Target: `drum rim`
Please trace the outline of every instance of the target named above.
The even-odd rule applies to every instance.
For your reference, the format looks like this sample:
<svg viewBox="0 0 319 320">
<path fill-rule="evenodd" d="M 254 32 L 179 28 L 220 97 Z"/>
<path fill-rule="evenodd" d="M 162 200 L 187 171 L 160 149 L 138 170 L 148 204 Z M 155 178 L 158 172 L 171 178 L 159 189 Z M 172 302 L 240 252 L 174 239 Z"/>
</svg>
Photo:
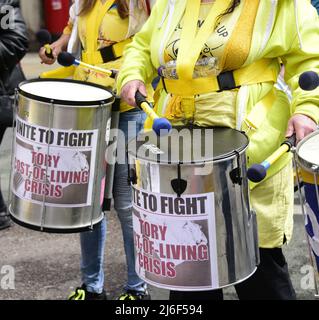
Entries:
<svg viewBox="0 0 319 320">
<path fill-rule="evenodd" d="M 138 155 L 130 150 L 129 149 L 130 142 L 134 141 L 136 138 L 131 139 L 127 145 L 127 154 L 133 158 L 137 160 L 141 160 L 146 162 L 159 164 L 162 165 L 200 165 L 210 163 L 216 164 L 223 161 L 228 160 L 234 159 L 238 155 L 242 155 L 248 149 L 250 140 L 247 134 L 243 131 L 231 128 L 225 127 L 200 127 L 207 129 L 218 129 L 220 128 L 225 129 L 229 129 L 237 132 L 241 134 L 246 138 L 246 142 L 244 145 L 237 149 L 229 152 L 209 159 L 201 160 L 195 161 L 197 160 L 189 161 L 173 161 L 163 162 L 159 159 L 156 160 L 144 157 L 138 157 Z M 187 126 L 183 127 L 179 127 L 180 128 L 187 128 Z M 177 129 L 178 127 L 172 127 Z"/>
<path fill-rule="evenodd" d="M 317 170 L 313 170 L 313 166 L 317 166 L 317 165 L 306 160 L 299 154 L 300 148 L 309 140 L 313 137 L 317 135 L 319 135 L 319 130 L 316 130 L 299 142 L 296 148 L 296 155 L 298 164 L 305 170 L 311 173 L 315 173 L 319 171 Z"/>
<path fill-rule="evenodd" d="M 90 231 L 94 230 L 99 223 L 104 219 L 104 215 L 103 218 L 99 221 L 94 223 L 92 227 L 90 226 L 83 227 L 69 228 L 64 228 L 44 227 L 39 226 L 26 222 L 24 222 L 18 219 L 12 214 L 11 209 L 9 212 L 11 220 L 18 225 L 22 227 L 26 228 L 30 230 L 37 231 L 44 233 L 59 234 L 72 234 Z"/>
<path fill-rule="evenodd" d="M 68 106 L 74 106 L 72 107 L 83 106 L 96 106 L 110 104 L 115 101 L 115 97 L 114 93 L 103 86 L 98 84 L 87 82 L 77 80 L 67 79 L 63 79 L 51 78 L 43 79 L 32 79 L 24 81 L 19 84 L 17 88 L 18 92 L 23 96 L 30 99 L 46 103 Z M 29 83 L 33 83 L 35 82 L 56 82 L 75 83 L 79 84 L 86 85 L 107 91 L 111 96 L 110 98 L 106 99 L 91 101 L 75 101 L 77 102 L 72 101 L 57 99 L 43 97 L 27 92 L 22 89 L 22 86 Z"/>
</svg>

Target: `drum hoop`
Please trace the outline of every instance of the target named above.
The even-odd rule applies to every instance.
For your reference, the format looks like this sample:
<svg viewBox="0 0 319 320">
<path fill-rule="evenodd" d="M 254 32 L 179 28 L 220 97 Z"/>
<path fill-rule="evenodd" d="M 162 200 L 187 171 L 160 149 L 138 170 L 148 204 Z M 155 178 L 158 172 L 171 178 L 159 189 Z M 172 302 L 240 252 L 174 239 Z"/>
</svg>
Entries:
<svg viewBox="0 0 319 320">
<path fill-rule="evenodd" d="M 71 234 L 83 232 L 86 232 L 94 230 L 95 228 L 105 217 L 103 216 L 101 220 L 94 223 L 93 228 L 91 225 L 86 227 L 68 228 L 58 228 L 50 227 L 52 228 L 34 225 L 26 222 L 21 221 L 16 218 L 15 217 L 11 211 L 11 209 L 9 206 L 9 211 L 10 217 L 12 221 L 21 226 L 34 231 L 44 232 L 54 234 Z"/>
<path fill-rule="evenodd" d="M 319 135 L 319 130 L 317 130 L 310 134 L 305 138 L 301 141 L 299 142 L 296 148 L 296 157 L 297 162 L 304 170 L 309 172 L 312 173 L 316 172 L 317 174 L 319 171 L 319 166 L 304 159 L 299 153 L 301 147 L 309 140 L 313 137 L 317 135 Z M 314 166 L 318 167 L 318 169 L 314 170 Z"/>
<path fill-rule="evenodd" d="M 247 145 L 245 148 L 239 151 L 234 151 L 231 153 L 225 154 L 222 156 L 214 158 L 216 159 L 201 160 L 197 161 L 185 162 L 181 161 L 177 162 L 172 161 L 168 162 L 162 162 L 159 160 L 156 161 L 152 159 L 139 157 L 135 154 L 131 152 L 128 152 L 128 155 L 134 159 L 140 161 L 142 161 L 146 163 L 157 164 L 163 166 L 179 165 L 186 166 L 191 166 L 195 165 L 197 166 L 211 164 L 216 164 L 231 160 L 232 160 L 238 157 L 238 153 L 241 156 L 248 149 Z"/>
<path fill-rule="evenodd" d="M 95 106 L 99 105 L 104 104 L 104 105 L 111 104 L 115 101 L 115 95 L 109 90 L 105 87 L 94 83 L 90 83 L 82 81 L 69 79 L 57 79 L 54 78 L 50 79 L 33 79 L 24 81 L 19 84 L 18 89 L 18 93 L 27 98 L 38 101 L 46 103 L 53 103 L 56 105 L 61 105 L 77 107 L 78 106 Z M 22 89 L 23 85 L 35 82 L 56 82 L 75 83 L 93 87 L 104 90 L 111 94 L 111 97 L 107 99 L 92 101 L 70 101 L 43 97 L 33 94 L 27 92 Z"/>
<path fill-rule="evenodd" d="M 248 149 L 249 145 L 249 139 L 245 132 L 234 129 L 231 129 L 238 132 L 242 134 L 246 139 L 246 143 L 241 146 L 241 147 L 237 149 L 209 159 L 201 160 L 195 161 L 197 160 L 190 161 L 184 162 L 186 161 L 172 161 L 162 162 L 158 156 L 157 160 L 144 157 L 139 157 L 137 153 L 130 150 L 129 151 L 129 146 L 130 142 L 128 143 L 127 148 L 127 154 L 133 158 L 139 160 L 145 161 L 149 163 L 153 163 L 163 165 L 202 165 L 206 164 L 213 163 L 215 164 L 234 159 L 235 158 L 239 155 L 242 155 Z M 207 129 L 214 129 L 214 127 L 207 127 Z M 133 141 L 134 139 L 130 140 Z"/>
</svg>

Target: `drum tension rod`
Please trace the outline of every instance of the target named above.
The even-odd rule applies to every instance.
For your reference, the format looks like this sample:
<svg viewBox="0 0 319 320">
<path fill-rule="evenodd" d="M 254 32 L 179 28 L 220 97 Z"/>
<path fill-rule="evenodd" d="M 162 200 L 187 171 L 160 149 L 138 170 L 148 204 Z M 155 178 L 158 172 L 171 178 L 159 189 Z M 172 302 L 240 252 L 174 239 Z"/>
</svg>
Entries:
<svg viewBox="0 0 319 320">
<path fill-rule="evenodd" d="M 236 153 L 237 161 L 237 168 L 234 168 L 230 173 L 230 177 L 233 183 L 235 184 L 242 185 L 241 169 L 240 162 L 240 155 L 238 151 L 233 151 Z"/>
<path fill-rule="evenodd" d="M 181 196 L 185 191 L 187 187 L 187 181 L 181 178 L 181 164 L 178 164 L 177 170 L 178 175 L 177 179 L 173 179 L 171 182 L 171 185 L 175 193 L 176 193 L 179 199 Z"/>
</svg>

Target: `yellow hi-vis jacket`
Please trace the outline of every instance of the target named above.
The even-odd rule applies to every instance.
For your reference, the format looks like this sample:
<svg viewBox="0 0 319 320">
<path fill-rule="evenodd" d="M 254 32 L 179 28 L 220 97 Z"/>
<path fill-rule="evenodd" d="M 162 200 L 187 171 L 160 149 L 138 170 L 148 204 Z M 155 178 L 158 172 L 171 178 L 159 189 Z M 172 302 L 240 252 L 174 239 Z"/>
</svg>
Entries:
<svg viewBox="0 0 319 320">
<path fill-rule="evenodd" d="M 122 62 L 122 55 L 124 47 L 131 41 L 130 38 L 136 31 L 141 29 L 148 17 L 148 13 L 139 5 L 140 0 L 130 0 L 130 13 L 127 19 L 120 18 L 116 9 L 111 9 L 115 1 L 113 0 L 108 0 L 104 3 L 97 1 L 91 11 L 84 16 L 79 16 L 81 6 L 79 0 L 76 0 L 70 9 L 70 19 L 68 25 L 64 30 L 64 34 L 70 34 L 70 39 L 68 45 L 68 52 L 75 53 L 80 50 L 78 59 L 85 63 L 107 69 L 119 69 Z M 40 74 L 42 78 L 64 78 L 71 77 L 76 80 L 91 82 L 104 86 L 114 88 L 115 80 L 103 74 L 88 70 L 87 68 L 71 66 L 66 68 L 61 68 Z M 106 46 L 99 38 L 105 39 L 105 42 L 110 41 L 113 54 L 115 59 L 104 63 L 101 55 L 100 48 Z M 121 101 L 120 111 L 124 112 L 134 108 Z M 149 97 L 152 98 L 153 90 L 150 84 L 148 88 Z"/>
<path fill-rule="evenodd" d="M 307 92 L 300 89 L 298 82 L 300 74 L 308 70 L 319 71 L 319 22 L 316 10 L 311 5 L 309 0 L 275 0 L 271 1 L 257 0 L 244 0 L 258 5 L 252 30 L 251 39 L 241 39 L 241 33 L 236 31 L 237 43 L 249 43 L 248 53 L 239 69 L 268 58 L 268 69 L 256 68 L 256 84 L 248 83 L 241 83 L 236 102 L 236 127 L 249 132 L 250 144 L 247 152 L 248 166 L 254 163 L 260 163 L 278 148 L 284 139 L 288 121 L 292 114 L 304 114 L 319 122 L 319 90 Z M 146 83 L 152 80 L 156 76 L 158 67 L 165 64 L 164 55 L 166 44 L 179 22 L 186 8 L 187 0 L 165 0 L 156 2 L 149 19 L 140 32 L 136 34 L 132 43 L 125 49 L 125 59 L 118 77 L 118 92 L 128 82 L 132 80 L 140 80 Z M 260 229 L 264 235 L 259 237 L 260 247 L 273 247 L 280 246 L 284 237 L 289 240 L 292 230 L 292 216 L 287 220 L 283 209 L 279 216 L 274 212 L 270 213 L 268 208 L 264 208 L 265 214 L 258 221 Z M 284 93 L 274 88 L 274 83 L 266 79 L 264 84 L 261 80 L 263 74 L 271 67 L 277 74 L 280 68 L 279 59 L 285 66 L 285 79 L 292 92 L 292 99 L 291 104 Z M 267 179 L 274 177 L 291 162 L 291 154 L 286 154 L 269 169 Z M 236 56 L 241 48 L 233 46 L 228 58 L 236 60 Z M 157 112 L 161 114 L 165 105 L 159 103 L 155 107 Z M 275 225 L 273 229 L 275 236 L 267 236 L 267 232 L 271 234 L 270 224 Z M 168 94 L 163 89 L 158 100 L 163 101 L 161 97 Z M 254 184 L 250 184 L 252 190 L 259 188 Z M 272 206 L 271 210 L 276 210 L 276 206 Z M 265 181 L 259 185 L 263 187 Z M 245 19 L 249 19 L 248 13 Z M 248 130 L 248 124 L 252 129 Z"/>
</svg>

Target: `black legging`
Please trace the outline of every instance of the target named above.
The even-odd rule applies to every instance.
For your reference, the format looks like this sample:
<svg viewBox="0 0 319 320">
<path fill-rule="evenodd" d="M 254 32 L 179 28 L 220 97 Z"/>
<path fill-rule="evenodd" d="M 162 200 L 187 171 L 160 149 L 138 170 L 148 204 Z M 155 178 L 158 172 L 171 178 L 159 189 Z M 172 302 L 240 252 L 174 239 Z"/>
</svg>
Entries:
<svg viewBox="0 0 319 320">
<path fill-rule="evenodd" d="M 5 211 L 6 209 L 5 200 L 4 202 L 3 196 L 1 190 L 1 184 L 0 187 L 0 212 Z M 0 146 L 2 141 L 2 140 L 5 132 L 7 128 L 7 127 L 0 126 Z"/>
<path fill-rule="evenodd" d="M 235 287 L 239 300 L 294 300 L 297 298 L 289 276 L 287 263 L 283 254 L 281 248 L 268 249 L 260 248 L 260 264 L 255 273 L 248 279 L 240 284 L 234 286 Z M 170 300 L 223 300 L 223 294 L 222 290 L 211 290 L 213 291 L 192 292 L 170 291 Z"/>
</svg>

